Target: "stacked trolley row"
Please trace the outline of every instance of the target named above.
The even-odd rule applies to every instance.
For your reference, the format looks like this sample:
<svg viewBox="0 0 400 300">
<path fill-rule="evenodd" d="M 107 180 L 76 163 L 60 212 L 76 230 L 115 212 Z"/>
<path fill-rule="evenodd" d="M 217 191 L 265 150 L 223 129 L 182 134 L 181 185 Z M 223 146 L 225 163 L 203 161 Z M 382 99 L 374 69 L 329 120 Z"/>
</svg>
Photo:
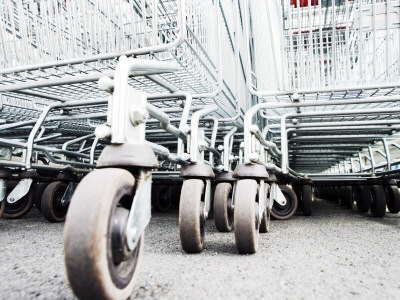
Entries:
<svg viewBox="0 0 400 300">
<path fill-rule="evenodd" d="M 389 147 L 399 147 L 395 141 L 399 94 L 399 1 L 376 2 L 356 1 L 224 1 L 200 0 L 22 1 L 0 0 L 0 45 L 1 147 L 1 204 L 10 218 L 22 215 L 31 207 L 33 199 L 51 221 L 62 221 L 69 206 L 64 235 L 65 263 L 71 287 L 79 298 L 126 299 L 132 291 L 144 242 L 144 231 L 151 218 L 151 202 L 162 210 L 165 193 L 172 195 L 174 191 L 165 188 L 165 183 L 183 180 L 179 198 L 179 227 L 182 247 L 187 253 L 203 250 L 206 220 L 213 202 L 216 227 L 220 231 L 235 231 L 236 248 L 242 253 L 257 252 L 259 233 L 268 231 L 270 213 L 280 220 L 293 216 L 299 202 L 305 215 L 311 215 L 312 185 L 321 187 L 318 194 L 341 200 L 350 207 L 356 200 L 359 207 L 371 206 L 372 213 L 379 217 L 391 200 L 398 206 L 400 194 L 390 178 L 396 175 Z M 386 166 L 375 162 L 375 152 L 386 159 Z M 160 185 L 152 191 L 152 178 Z M 377 148 L 376 141 L 383 141 L 382 149 Z M 384 183 L 388 194 L 382 193 Z"/>
<path fill-rule="evenodd" d="M 144 231 L 151 218 L 152 169 L 160 168 L 155 177 L 166 179 L 180 176 L 183 180 L 180 202 L 180 232 L 182 247 L 189 252 L 202 251 L 204 238 L 204 224 L 212 203 L 212 179 L 218 177 L 214 204 L 217 226 L 222 231 L 232 230 L 233 165 L 240 161 L 241 152 L 237 133 L 242 127 L 241 115 L 249 106 L 239 55 L 237 34 L 238 4 L 213 1 L 156 0 L 70 1 L 22 1 L 2 0 L 0 4 L 1 24 L 1 79 L 0 87 L 3 120 L 0 143 L 4 149 L 2 168 L 2 208 L 19 208 L 19 213 L 8 217 L 22 216 L 32 205 L 32 197 L 45 214 L 52 214 L 51 221 L 62 221 L 68 208 L 64 234 L 65 263 L 71 287 L 79 298 L 126 299 L 132 291 L 144 242 Z M 264 228 L 268 226 L 267 210 L 263 203 L 260 207 Z M 248 218 L 244 216 L 235 225 L 235 231 L 247 226 Z M 254 237 L 239 232 L 239 245 Z M 263 202 L 266 193 L 259 195 Z"/>
<path fill-rule="evenodd" d="M 244 123 L 244 165 L 255 178 L 258 173 L 258 166 L 263 166 L 269 173 L 273 173 L 283 183 L 291 184 L 296 195 L 286 198 L 286 203 L 275 200 L 272 212 L 284 218 L 291 215 L 298 205 L 305 215 L 312 215 L 312 184 L 318 195 L 338 202 L 350 208 L 356 202 L 359 210 L 365 212 L 370 209 L 373 216 L 383 217 L 387 208 L 394 213 L 400 212 L 400 193 L 393 178 L 398 178 L 398 171 L 391 168 L 399 162 L 392 159 L 390 151 L 398 147 L 397 140 L 400 92 L 399 74 L 400 70 L 400 30 L 400 1 L 294 1 L 270 1 L 263 3 L 252 1 L 244 1 L 245 36 L 249 48 L 247 59 L 247 81 L 249 90 L 258 103 L 246 112 Z M 385 163 L 375 164 L 376 155 L 383 157 Z M 262 14 L 261 6 L 267 7 L 268 14 Z M 264 174 L 266 182 L 271 180 Z"/>
</svg>

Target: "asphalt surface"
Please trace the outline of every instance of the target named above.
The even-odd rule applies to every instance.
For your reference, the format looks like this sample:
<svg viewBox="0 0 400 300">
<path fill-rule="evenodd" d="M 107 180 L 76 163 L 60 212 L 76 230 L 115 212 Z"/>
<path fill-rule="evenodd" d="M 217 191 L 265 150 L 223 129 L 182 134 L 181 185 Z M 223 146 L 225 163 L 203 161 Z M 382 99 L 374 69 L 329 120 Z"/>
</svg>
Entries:
<svg viewBox="0 0 400 300">
<path fill-rule="evenodd" d="M 269 298 L 294 299 L 326 298 L 337 299 L 400 299 L 400 214 L 388 214 L 382 219 L 376 219 L 367 214 L 360 214 L 325 201 L 318 200 L 313 203 L 314 211 L 313 217 L 304 217 L 299 213 L 287 221 L 273 221 L 269 233 L 260 236 L 260 248 L 256 255 L 240 255 L 236 252 L 233 233 L 218 233 L 212 220 L 208 220 L 206 234 L 206 248 L 201 254 L 189 255 L 181 251 L 178 229 L 178 210 L 162 214 L 154 214 L 146 233 L 145 247 L 135 291 L 131 299 L 265 299 Z M 63 224 L 49 224 L 37 210 L 33 210 L 22 219 L 12 220 L 0 218 L 0 299 L 74 299 L 66 278 L 63 261 Z"/>
</svg>

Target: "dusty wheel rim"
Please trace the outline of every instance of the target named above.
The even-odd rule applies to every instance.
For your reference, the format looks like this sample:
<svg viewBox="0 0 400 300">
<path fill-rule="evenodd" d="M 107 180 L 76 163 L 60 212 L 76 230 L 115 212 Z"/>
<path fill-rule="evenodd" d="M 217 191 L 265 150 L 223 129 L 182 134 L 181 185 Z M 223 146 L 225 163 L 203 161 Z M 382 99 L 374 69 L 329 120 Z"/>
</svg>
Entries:
<svg viewBox="0 0 400 300">
<path fill-rule="evenodd" d="M 129 250 L 125 242 L 126 233 L 125 231 L 129 215 L 129 211 L 128 209 L 116 206 L 110 218 L 109 223 L 108 236 L 112 237 L 108 239 L 107 254 L 108 266 L 112 280 L 116 287 L 123 289 L 128 285 L 136 270 L 140 248 L 141 239 L 135 249 Z"/>
<path fill-rule="evenodd" d="M 287 204 L 283 205 L 278 204 L 280 203 L 274 202 L 271 212 L 271 215 L 276 219 L 281 220 L 285 220 L 290 218 L 296 211 L 298 203 L 297 197 L 293 190 L 287 186 L 282 185 L 278 187 L 281 189 L 281 190 L 286 199 L 286 203 Z"/>
<path fill-rule="evenodd" d="M 128 258 L 117 258 L 114 248 L 123 247 L 115 239 L 119 228 L 121 234 L 119 240 L 123 240 L 125 235 L 124 231 L 127 214 L 124 210 L 129 210 L 133 198 L 134 178 L 128 171 L 114 168 L 94 170 L 86 176 L 78 186 L 72 198 L 64 229 L 64 242 L 65 262 L 69 281 L 74 292 L 80 299 L 126 299 L 131 295 L 137 274 L 144 242 L 143 234 L 135 249 L 128 251 L 124 248 L 129 254 Z M 113 226 L 116 221 L 121 223 L 119 227 Z M 118 213 L 123 211 L 123 217 Z M 125 262 L 122 267 L 121 262 Z"/>
<path fill-rule="evenodd" d="M 33 182 L 30 189 L 26 195 L 14 203 L 11 204 L 7 202 L 7 198 L 9 194 L 10 193 L 7 193 L 4 200 L 5 204 L 3 215 L 4 217 L 9 218 L 18 218 L 23 216 L 27 213 L 29 212 L 33 205 L 33 193 L 34 195 L 36 185 Z"/>
<path fill-rule="evenodd" d="M 242 179 L 237 182 L 234 203 L 235 207 L 234 212 L 234 219 L 235 225 L 234 227 L 236 247 L 239 253 L 248 254 L 252 254 L 257 252 L 259 235 L 258 205 L 257 200 L 258 188 L 256 180 L 252 179 Z"/>
<path fill-rule="evenodd" d="M 45 189 L 42 196 L 41 206 L 42 212 L 46 219 L 52 222 L 63 222 L 67 213 L 68 209 L 68 204 L 63 204 L 62 199 L 67 188 L 68 184 L 64 182 L 58 181 L 49 184 Z"/>
<path fill-rule="evenodd" d="M 214 220 L 217 230 L 221 232 L 231 232 L 233 225 L 233 219 L 232 186 L 230 183 L 219 183 L 216 187 L 214 195 Z"/>
<path fill-rule="evenodd" d="M 197 253 L 203 250 L 205 230 L 204 231 L 205 222 L 203 210 L 204 208 L 204 202 L 202 201 L 204 196 L 204 182 L 199 179 L 188 179 L 183 182 L 179 210 L 179 225 L 180 239 L 183 250 L 190 253 Z"/>
</svg>

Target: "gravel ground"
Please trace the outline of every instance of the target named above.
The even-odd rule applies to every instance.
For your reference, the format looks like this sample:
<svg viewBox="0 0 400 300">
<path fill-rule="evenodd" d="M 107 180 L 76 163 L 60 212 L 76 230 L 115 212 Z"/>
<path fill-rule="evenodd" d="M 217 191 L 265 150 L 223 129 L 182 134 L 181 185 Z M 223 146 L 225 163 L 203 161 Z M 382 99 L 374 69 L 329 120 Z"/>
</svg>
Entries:
<svg viewBox="0 0 400 300">
<path fill-rule="evenodd" d="M 378 220 L 318 199 L 314 204 L 314 215 L 308 218 L 298 215 L 287 221 L 272 221 L 270 233 L 261 235 L 259 251 L 254 255 L 238 255 L 235 248 L 233 233 L 217 233 L 212 220 L 208 221 L 206 235 L 206 248 L 201 254 L 189 255 L 180 249 L 178 227 L 178 214 L 177 210 L 164 214 L 154 214 L 146 233 L 146 242 L 139 276 L 132 299 L 247 299 L 275 298 L 286 299 L 319 298 L 348 299 L 400 299 L 400 214 L 394 215 L 387 214 L 385 218 Z M 0 299 L 74 299 L 68 284 L 63 266 L 63 224 L 50 224 L 34 209 L 22 219 L 14 220 L 0 219 Z"/>
</svg>

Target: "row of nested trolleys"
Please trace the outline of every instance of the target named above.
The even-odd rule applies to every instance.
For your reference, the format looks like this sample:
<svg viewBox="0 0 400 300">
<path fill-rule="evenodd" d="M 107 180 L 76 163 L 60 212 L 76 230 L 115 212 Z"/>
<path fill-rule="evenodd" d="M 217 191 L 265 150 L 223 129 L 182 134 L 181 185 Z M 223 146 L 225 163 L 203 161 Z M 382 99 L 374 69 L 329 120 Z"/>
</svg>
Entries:
<svg viewBox="0 0 400 300">
<path fill-rule="evenodd" d="M 355 202 L 361 212 L 371 209 L 372 216 L 383 217 L 387 209 L 392 213 L 400 212 L 400 194 L 395 180 L 398 176 L 396 154 L 398 148 L 400 68 L 400 1 L 356 0 L 286 0 L 280 1 L 230 0 L 0 0 L 0 188 L 1 214 L 9 218 L 21 217 L 35 204 L 51 222 L 63 221 L 68 211 L 64 235 L 65 263 L 72 289 L 79 298 L 126 298 L 131 294 L 144 242 L 143 233 L 151 218 L 151 205 L 163 210 L 170 199 L 178 197 L 180 238 L 183 249 L 188 252 L 201 252 L 204 242 L 204 225 L 212 205 L 217 229 L 222 232 L 234 230 L 236 247 L 241 254 L 257 252 L 259 232 L 268 232 L 270 213 L 279 220 L 291 217 L 299 206 L 305 215 L 312 214 L 312 185 L 316 195 L 352 208 Z"/>
</svg>

